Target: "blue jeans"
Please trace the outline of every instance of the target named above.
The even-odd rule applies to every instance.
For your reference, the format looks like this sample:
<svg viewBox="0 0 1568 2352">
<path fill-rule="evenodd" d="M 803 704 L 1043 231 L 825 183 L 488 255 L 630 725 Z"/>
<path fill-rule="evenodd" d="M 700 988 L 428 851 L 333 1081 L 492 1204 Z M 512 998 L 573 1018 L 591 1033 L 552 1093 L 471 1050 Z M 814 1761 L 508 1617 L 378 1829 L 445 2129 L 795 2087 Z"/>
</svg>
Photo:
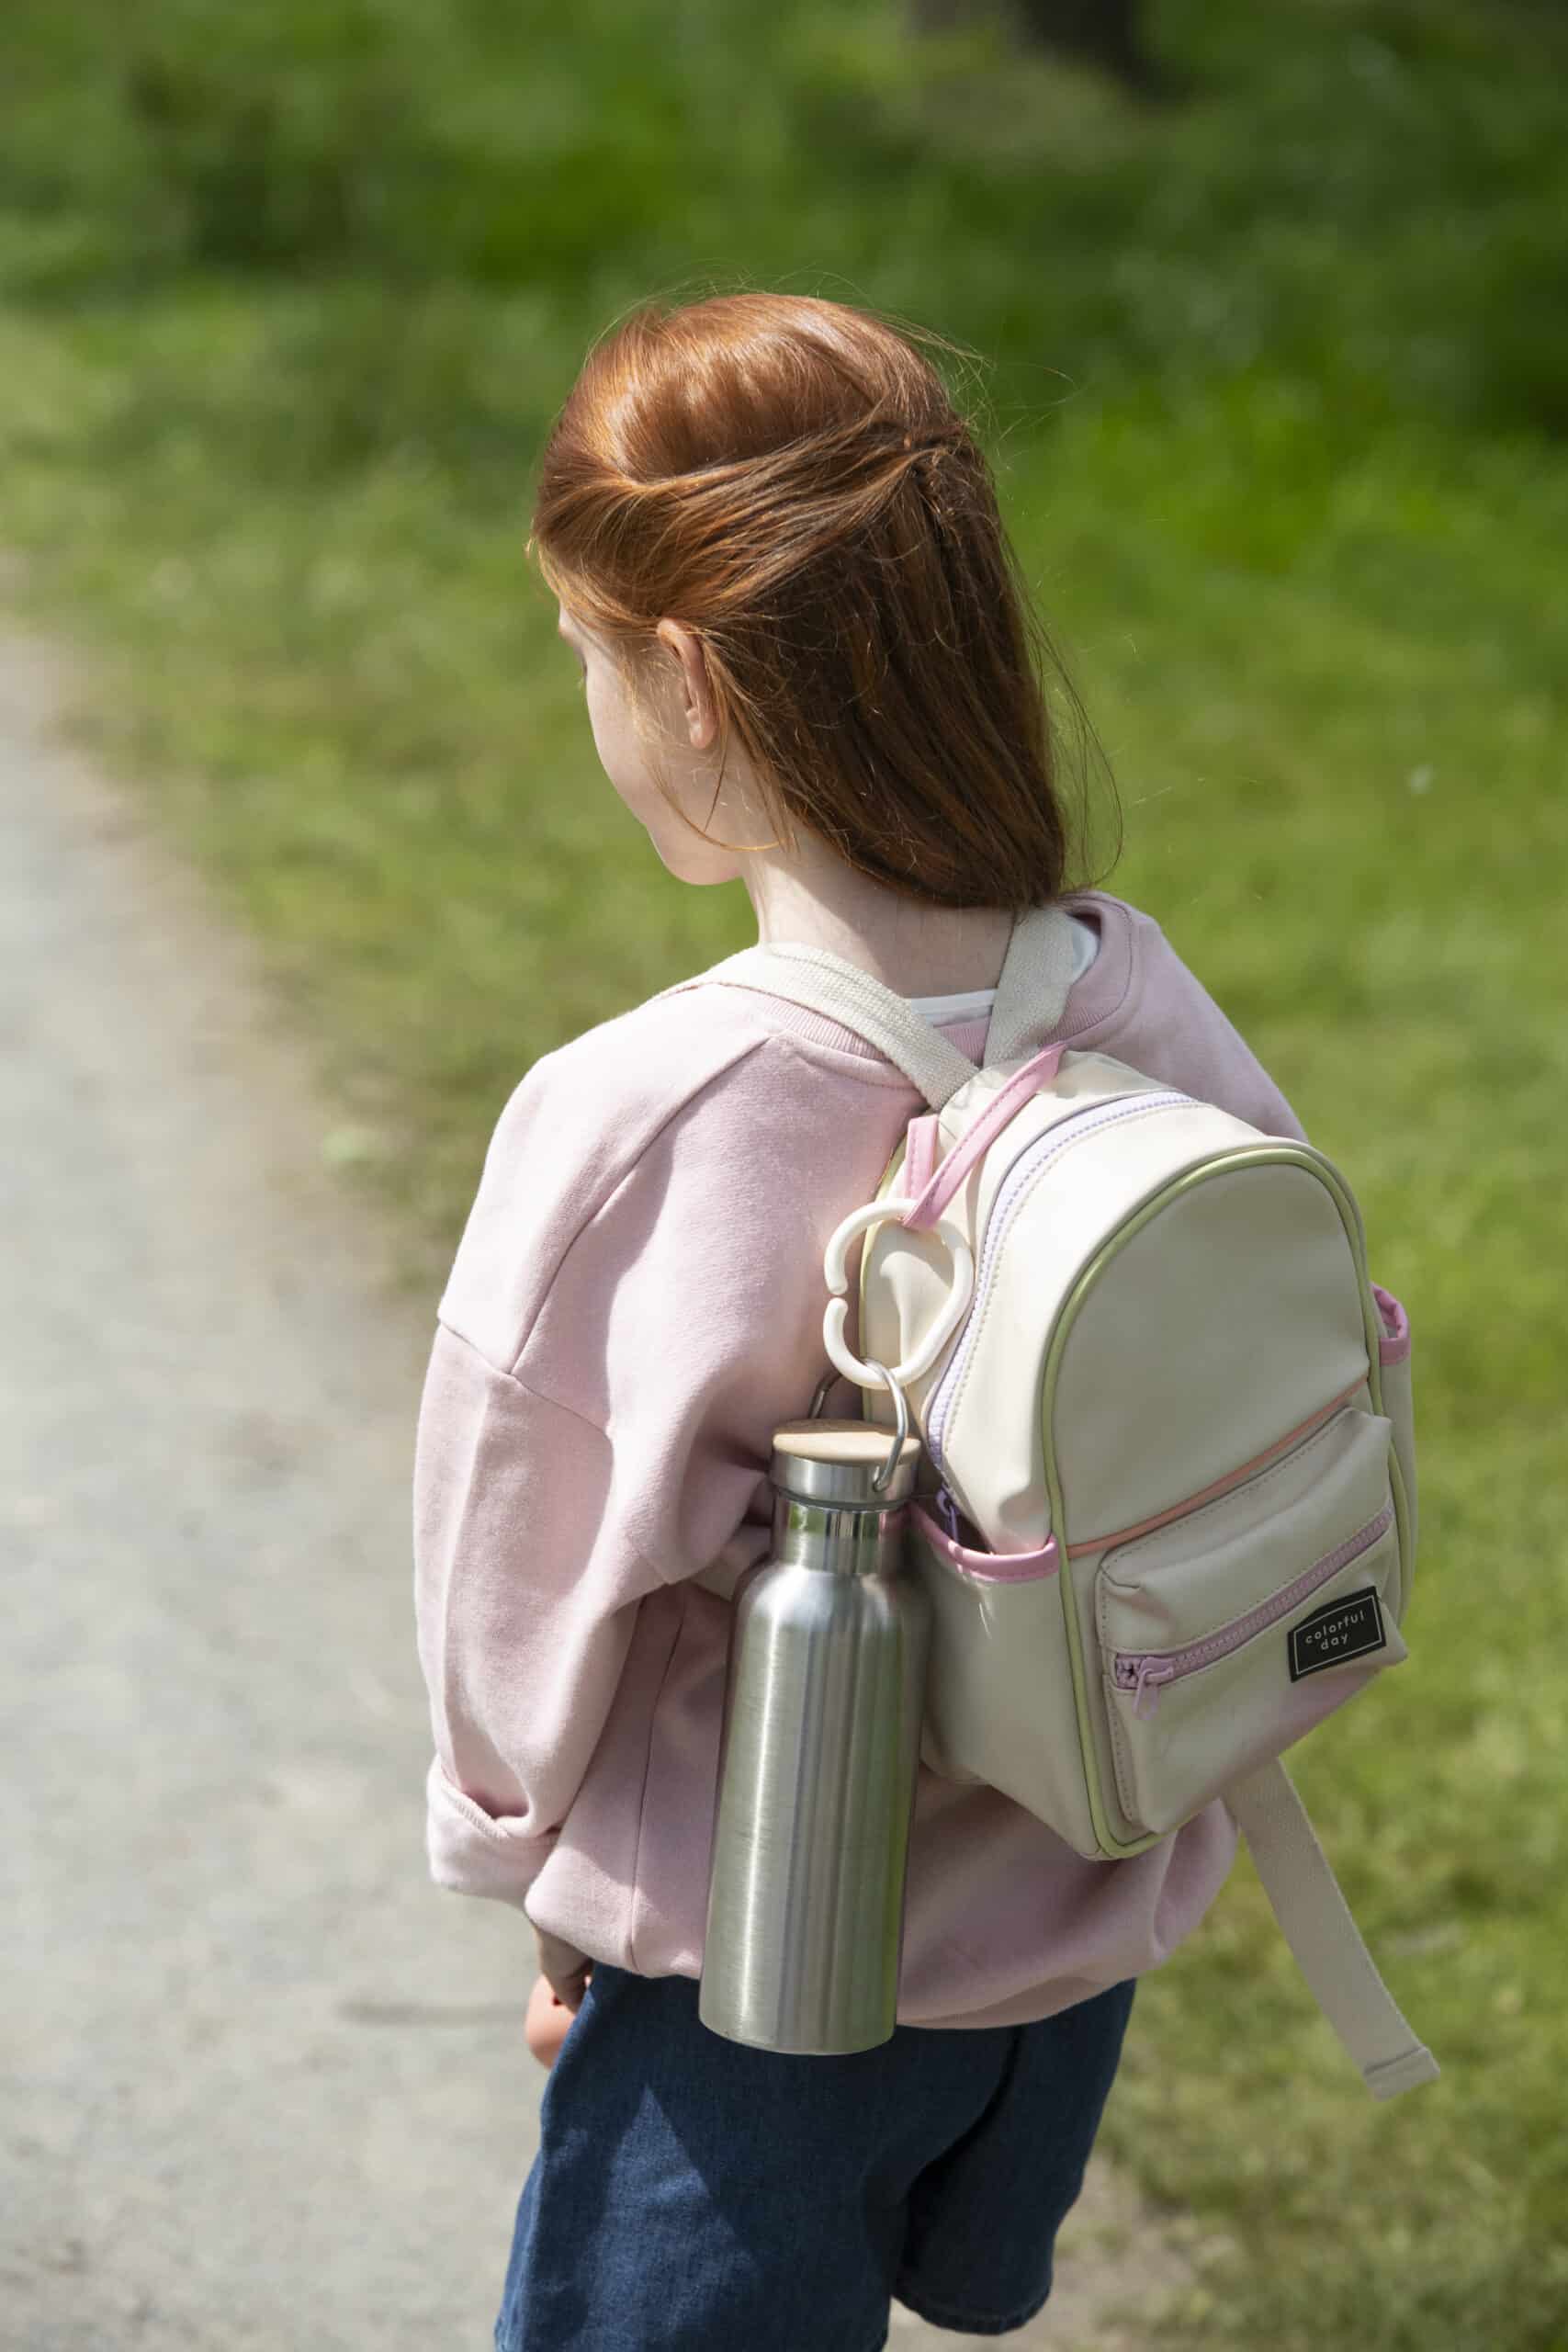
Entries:
<svg viewBox="0 0 1568 2352">
<path fill-rule="evenodd" d="M 521 2194 L 494 2343 L 498 2352 L 876 2352 L 887 2340 L 891 2295 L 939 2327 L 993 2335 L 1021 2326 L 1047 2300 L 1056 2229 L 1076 2199 L 1120 2054 L 1134 1987 L 1130 1980 L 1054 2017 L 1022 2026 L 946 2030 L 902 2027 L 880 2048 L 839 2058 L 771 2053 L 725 2041 L 699 2023 L 695 1979 L 649 1979 L 599 1962 L 545 2087 L 539 2152 Z"/>
</svg>

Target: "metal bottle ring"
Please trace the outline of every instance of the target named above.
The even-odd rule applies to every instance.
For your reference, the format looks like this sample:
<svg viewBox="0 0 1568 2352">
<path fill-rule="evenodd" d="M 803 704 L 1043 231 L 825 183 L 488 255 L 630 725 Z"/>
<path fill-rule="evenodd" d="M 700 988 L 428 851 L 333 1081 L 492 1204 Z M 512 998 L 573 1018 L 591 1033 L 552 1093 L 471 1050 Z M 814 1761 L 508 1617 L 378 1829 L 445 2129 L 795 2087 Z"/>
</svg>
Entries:
<svg viewBox="0 0 1568 2352">
<path fill-rule="evenodd" d="M 885 1384 L 893 1396 L 896 1413 L 896 1433 L 888 1456 L 871 1482 L 877 1494 L 886 1493 L 909 1432 L 909 1416 L 904 1389 L 888 1369 L 874 1360 L 866 1359 L 867 1368 L 881 1374 Z M 814 1393 L 807 1418 L 819 1418 L 823 1413 L 829 1394 L 841 1375 L 831 1368 L 820 1380 Z"/>
</svg>

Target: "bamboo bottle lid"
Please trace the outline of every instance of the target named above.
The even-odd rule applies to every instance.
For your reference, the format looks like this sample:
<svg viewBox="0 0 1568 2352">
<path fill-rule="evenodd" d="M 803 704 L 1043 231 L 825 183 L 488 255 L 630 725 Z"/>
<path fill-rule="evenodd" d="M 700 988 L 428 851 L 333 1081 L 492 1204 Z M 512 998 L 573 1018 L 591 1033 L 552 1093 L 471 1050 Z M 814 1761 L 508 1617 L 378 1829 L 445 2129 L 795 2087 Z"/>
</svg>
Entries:
<svg viewBox="0 0 1568 2352">
<path fill-rule="evenodd" d="M 884 1510 L 908 1500 L 913 1495 L 921 1454 L 921 1441 L 912 1430 L 904 1440 L 890 1479 L 880 1492 L 872 1482 L 892 1454 L 893 1433 L 877 1425 L 859 1420 L 807 1418 L 782 1425 L 773 1432 L 771 1483 L 797 1498 L 843 1507 Z"/>
</svg>

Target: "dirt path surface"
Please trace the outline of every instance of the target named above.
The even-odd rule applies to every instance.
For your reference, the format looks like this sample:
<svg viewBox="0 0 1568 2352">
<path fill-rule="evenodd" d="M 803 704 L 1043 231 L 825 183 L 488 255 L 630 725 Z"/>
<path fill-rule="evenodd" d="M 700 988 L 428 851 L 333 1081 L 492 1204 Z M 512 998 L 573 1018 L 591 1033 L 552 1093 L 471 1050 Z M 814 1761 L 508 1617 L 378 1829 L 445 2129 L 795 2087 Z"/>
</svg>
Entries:
<svg viewBox="0 0 1568 2352">
<path fill-rule="evenodd" d="M 0 1430 L 0 1554 L 6 1583 L 0 2018 L 7 2080 L 0 2114 L 0 2343 L 9 2351 L 483 2352 L 489 2346 L 516 2196 L 535 2148 L 540 2076 L 520 2038 L 533 1956 L 525 1921 L 431 1888 L 422 1849 L 426 1706 L 412 1645 L 408 1492 L 412 1436 L 431 1318 L 396 1297 L 392 1243 L 329 1173 L 333 1113 L 270 1005 L 256 964 L 139 808 L 61 743 L 62 667 L 33 640 L 0 642 L 0 1283 L 6 1342 Z M 1131 2352 L 1142 2341 L 1100 2318 L 1133 2245 L 1149 2280 L 1149 2240 L 1127 2193 L 1099 2174 L 1066 2232 L 1051 2317 L 1005 2340 L 1059 2352 Z M 893 2352 L 964 2345 L 894 2310 Z"/>
</svg>

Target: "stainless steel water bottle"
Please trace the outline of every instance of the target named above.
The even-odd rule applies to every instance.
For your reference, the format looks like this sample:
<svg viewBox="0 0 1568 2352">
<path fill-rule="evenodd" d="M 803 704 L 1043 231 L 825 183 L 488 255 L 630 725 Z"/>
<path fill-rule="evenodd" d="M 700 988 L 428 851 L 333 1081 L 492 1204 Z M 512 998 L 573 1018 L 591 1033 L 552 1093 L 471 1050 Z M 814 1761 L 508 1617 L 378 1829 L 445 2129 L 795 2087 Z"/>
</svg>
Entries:
<svg viewBox="0 0 1568 2352">
<path fill-rule="evenodd" d="M 774 1491 L 773 1554 L 741 1577 L 735 1593 L 716 1792 L 699 2018 L 721 2036 L 777 2052 L 850 2053 L 886 2041 L 895 2029 L 908 1847 L 931 1630 L 931 1602 L 903 1565 L 905 1526 L 921 1452 L 897 1387 L 898 1431 L 863 1421 L 804 1418 L 775 1431 L 770 1474 Z"/>
</svg>

